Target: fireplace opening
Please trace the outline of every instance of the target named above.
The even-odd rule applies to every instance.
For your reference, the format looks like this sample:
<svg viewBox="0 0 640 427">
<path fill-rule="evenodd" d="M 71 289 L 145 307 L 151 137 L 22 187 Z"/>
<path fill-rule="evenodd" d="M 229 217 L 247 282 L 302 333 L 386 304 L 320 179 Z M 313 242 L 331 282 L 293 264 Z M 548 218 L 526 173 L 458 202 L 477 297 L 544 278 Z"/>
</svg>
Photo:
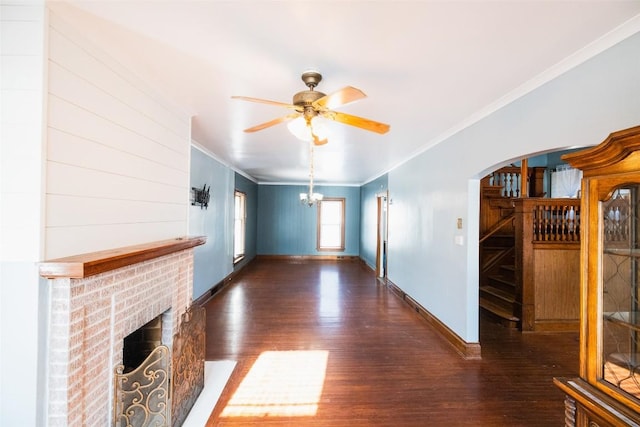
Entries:
<svg viewBox="0 0 640 427">
<path fill-rule="evenodd" d="M 170 346 L 171 342 L 165 338 L 171 335 L 171 330 L 167 331 L 167 319 L 170 324 L 170 319 L 167 312 L 156 317 L 124 338 L 123 343 L 123 373 L 127 373 L 131 372 L 140 366 L 151 353 L 159 346 L 164 344 Z"/>
</svg>

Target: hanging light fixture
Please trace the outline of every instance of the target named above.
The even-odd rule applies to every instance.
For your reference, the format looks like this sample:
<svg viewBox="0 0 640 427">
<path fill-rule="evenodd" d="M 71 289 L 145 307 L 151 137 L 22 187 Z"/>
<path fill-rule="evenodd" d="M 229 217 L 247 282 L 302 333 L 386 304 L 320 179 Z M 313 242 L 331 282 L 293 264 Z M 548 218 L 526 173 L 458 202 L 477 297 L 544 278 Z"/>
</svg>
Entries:
<svg viewBox="0 0 640 427">
<path fill-rule="evenodd" d="M 299 197 L 301 203 L 310 207 L 323 199 L 323 195 L 319 193 L 315 193 L 313 190 L 314 166 L 314 141 L 309 141 L 310 149 L 310 170 L 309 175 L 310 179 L 309 184 L 309 189 L 308 193 L 300 193 Z"/>
</svg>

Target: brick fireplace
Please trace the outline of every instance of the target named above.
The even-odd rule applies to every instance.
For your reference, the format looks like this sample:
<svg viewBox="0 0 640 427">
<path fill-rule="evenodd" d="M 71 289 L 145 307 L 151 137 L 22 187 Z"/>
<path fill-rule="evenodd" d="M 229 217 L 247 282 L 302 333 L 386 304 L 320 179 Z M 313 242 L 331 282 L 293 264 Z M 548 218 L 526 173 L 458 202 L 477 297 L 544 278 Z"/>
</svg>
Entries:
<svg viewBox="0 0 640 427">
<path fill-rule="evenodd" d="M 47 423 L 51 426 L 113 426 L 114 369 L 123 361 L 123 346 L 124 338 L 156 317 L 162 316 L 163 328 L 172 336 L 179 332 L 183 316 L 192 303 L 193 277 L 193 248 L 205 242 L 203 237 L 176 239 L 47 261 L 40 265 L 40 275 L 50 279 L 51 295 L 48 348 Z M 162 337 L 165 344 L 171 348 L 171 337 Z"/>
</svg>

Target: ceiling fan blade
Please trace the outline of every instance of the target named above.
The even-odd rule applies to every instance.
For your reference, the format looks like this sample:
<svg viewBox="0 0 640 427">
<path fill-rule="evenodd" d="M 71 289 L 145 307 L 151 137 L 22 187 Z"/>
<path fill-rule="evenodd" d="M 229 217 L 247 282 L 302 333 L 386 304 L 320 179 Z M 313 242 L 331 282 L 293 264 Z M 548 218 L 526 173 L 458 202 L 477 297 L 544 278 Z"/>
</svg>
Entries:
<svg viewBox="0 0 640 427">
<path fill-rule="evenodd" d="M 332 111 L 328 111 L 322 114 L 326 118 L 345 124 L 361 128 L 370 131 L 382 134 L 386 133 L 390 129 L 389 125 L 364 118 L 344 113 Z"/>
<path fill-rule="evenodd" d="M 298 113 L 293 113 L 288 115 L 280 117 L 270 121 L 260 124 L 244 130 L 244 132 L 250 133 L 258 131 L 276 125 L 280 123 L 286 122 L 296 118 L 301 115 Z"/>
<path fill-rule="evenodd" d="M 292 109 L 299 110 L 299 107 L 295 105 L 291 104 L 284 103 L 276 101 L 267 100 L 258 98 L 247 97 L 243 96 L 233 96 L 230 98 L 235 99 L 237 99 L 247 101 L 260 103 L 288 108 Z"/>
<path fill-rule="evenodd" d="M 350 86 L 348 86 L 338 91 L 328 95 L 326 95 L 312 103 L 314 108 L 323 109 L 331 109 L 365 98 L 366 96 L 361 90 Z"/>
</svg>

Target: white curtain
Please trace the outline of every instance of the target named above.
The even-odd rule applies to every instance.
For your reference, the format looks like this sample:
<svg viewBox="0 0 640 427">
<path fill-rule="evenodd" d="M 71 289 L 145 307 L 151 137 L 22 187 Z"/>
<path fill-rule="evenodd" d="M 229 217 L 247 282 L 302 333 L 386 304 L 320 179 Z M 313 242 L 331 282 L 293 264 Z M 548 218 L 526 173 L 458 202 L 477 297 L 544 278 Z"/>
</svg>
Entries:
<svg viewBox="0 0 640 427">
<path fill-rule="evenodd" d="M 565 167 L 565 168 L 558 167 L 556 171 L 552 173 L 551 182 L 552 187 L 551 192 L 551 198 L 560 198 L 567 197 L 574 198 L 578 196 L 578 191 L 580 190 L 582 175 L 582 170 L 570 168 Z"/>
</svg>

